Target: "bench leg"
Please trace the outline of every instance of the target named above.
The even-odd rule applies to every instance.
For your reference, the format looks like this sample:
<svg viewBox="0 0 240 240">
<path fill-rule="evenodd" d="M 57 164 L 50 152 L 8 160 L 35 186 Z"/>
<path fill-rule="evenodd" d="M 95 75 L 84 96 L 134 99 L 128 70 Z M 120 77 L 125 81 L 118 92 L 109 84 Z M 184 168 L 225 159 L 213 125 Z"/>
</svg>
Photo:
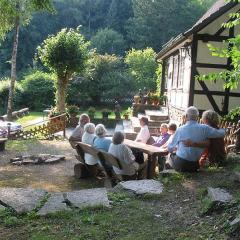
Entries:
<svg viewBox="0 0 240 240">
<path fill-rule="evenodd" d="M 152 179 L 154 178 L 156 173 L 155 172 L 156 167 L 157 163 L 157 159 L 156 156 L 152 155 L 153 156 L 149 156 L 147 167 L 147 179 Z"/>
</svg>

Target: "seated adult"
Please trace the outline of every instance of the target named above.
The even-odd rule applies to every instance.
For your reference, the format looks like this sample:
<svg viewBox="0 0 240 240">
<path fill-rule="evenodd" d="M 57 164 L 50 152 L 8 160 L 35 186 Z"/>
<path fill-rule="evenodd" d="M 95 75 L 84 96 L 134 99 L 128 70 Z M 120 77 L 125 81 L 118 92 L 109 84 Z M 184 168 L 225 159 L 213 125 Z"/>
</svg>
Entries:
<svg viewBox="0 0 240 240">
<path fill-rule="evenodd" d="M 118 131 L 114 133 L 110 147 L 108 152 L 119 159 L 122 167 L 122 169 L 113 166 L 114 171 L 117 176 L 121 176 L 122 180 L 124 181 L 136 179 L 137 175 L 137 172 L 139 168 L 139 164 L 135 161 L 135 157 L 132 152 L 130 148 L 123 143 L 124 139 L 124 136 L 122 132 Z"/>
<path fill-rule="evenodd" d="M 226 158 L 226 153 L 225 149 L 224 138 L 223 137 L 221 138 L 212 138 L 208 140 L 194 143 L 190 141 L 186 141 L 184 145 L 191 147 L 201 147 L 205 148 L 205 150 L 201 156 L 199 163 L 200 167 L 204 166 L 207 160 L 209 161 L 210 165 L 215 164 L 219 164 L 224 162 Z M 208 110 L 202 113 L 202 123 L 210 126 L 214 128 L 219 129 L 218 127 L 219 123 L 219 119 L 218 115 L 215 111 L 211 110 Z"/>
<path fill-rule="evenodd" d="M 168 132 L 168 125 L 166 123 L 162 123 L 160 127 L 160 136 L 156 139 L 155 143 L 151 144 L 154 146 L 160 147 L 165 144 L 168 140 L 170 136 L 170 134 Z"/>
<path fill-rule="evenodd" d="M 82 140 L 82 136 L 84 132 L 84 126 L 85 124 L 90 122 L 90 119 L 88 115 L 86 114 L 81 114 L 79 118 L 79 122 L 77 126 L 73 131 L 69 138 L 69 141 L 72 147 L 75 148 L 75 145 L 78 143 L 76 142 L 81 142 Z"/>
<path fill-rule="evenodd" d="M 106 136 L 107 131 L 104 125 L 102 124 L 98 124 L 95 129 L 96 139 L 95 138 L 93 146 L 98 149 L 102 151 L 108 152 L 111 142 L 111 140 L 106 138 L 105 136 Z"/>
<path fill-rule="evenodd" d="M 168 127 L 168 131 L 169 137 L 167 141 L 161 146 L 161 149 L 165 149 L 167 152 L 167 149 L 168 143 L 169 145 L 172 140 L 177 129 L 177 125 L 174 123 L 170 123 Z"/>
<path fill-rule="evenodd" d="M 107 131 L 104 125 L 102 124 L 98 124 L 95 129 L 96 138 L 94 140 L 93 146 L 97 149 L 102 150 L 100 151 L 108 152 L 111 142 L 111 140 L 106 138 L 105 136 L 106 136 Z M 108 174 L 109 175 L 111 176 L 112 168 L 113 167 L 108 165 L 104 162 L 99 162 L 101 166 L 102 165 Z M 99 159 L 97 160 L 99 161 Z"/>
<path fill-rule="evenodd" d="M 196 107 L 192 106 L 186 109 L 186 124 L 178 128 L 173 138 L 171 143 L 167 146 L 170 153 L 174 151 L 177 146 L 176 154 L 170 154 L 166 166 L 171 167 L 178 171 L 182 171 L 193 172 L 199 170 L 199 165 L 198 161 L 204 150 L 203 148 L 197 147 L 188 147 L 184 145 L 184 140 L 190 140 L 194 143 L 204 141 L 210 138 L 219 138 L 224 137 L 225 133 L 225 129 L 216 129 L 204 124 L 199 124 L 197 121 L 199 113 Z"/>
<path fill-rule="evenodd" d="M 139 133 L 138 133 L 136 138 L 135 141 L 144 143 L 148 143 L 147 142 L 150 137 L 150 133 L 148 127 L 148 118 L 146 117 L 141 117 L 139 121 L 140 121 L 140 124 L 141 128 Z"/>
<path fill-rule="evenodd" d="M 84 160 L 85 158 L 85 163 L 92 176 L 99 178 L 99 175 L 103 175 L 102 172 L 102 171 L 98 163 L 98 159 L 97 159 L 90 154 L 85 153 Z M 95 138 L 96 138 L 96 135 L 94 134 L 95 130 L 95 125 L 92 123 L 86 123 L 84 127 L 84 133 L 82 137 L 82 142 L 88 144 L 92 146 Z"/>
</svg>

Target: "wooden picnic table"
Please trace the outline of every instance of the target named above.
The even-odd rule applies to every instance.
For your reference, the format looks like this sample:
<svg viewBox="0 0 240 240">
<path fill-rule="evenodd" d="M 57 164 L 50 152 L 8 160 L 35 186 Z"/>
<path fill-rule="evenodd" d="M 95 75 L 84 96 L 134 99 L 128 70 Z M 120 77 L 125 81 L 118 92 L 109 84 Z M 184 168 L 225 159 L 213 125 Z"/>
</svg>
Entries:
<svg viewBox="0 0 240 240">
<path fill-rule="evenodd" d="M 155 170 L 157 162 L 157 157 L 159 156 L 163 156 L 167 154 L 166 150 L 161 149 L 161 148 L 150 145 L 144 144 L 146 143 L 137 142 L 132 140 L 126 139 L 124 139 L 124 145 L 125 143 L 128 147 L 137 149 L 143 152 L 144 153 L 148 154 L 147 171 L 147 178 L 150 179 L 154 178 L 155 174 Z"/>
</svg>

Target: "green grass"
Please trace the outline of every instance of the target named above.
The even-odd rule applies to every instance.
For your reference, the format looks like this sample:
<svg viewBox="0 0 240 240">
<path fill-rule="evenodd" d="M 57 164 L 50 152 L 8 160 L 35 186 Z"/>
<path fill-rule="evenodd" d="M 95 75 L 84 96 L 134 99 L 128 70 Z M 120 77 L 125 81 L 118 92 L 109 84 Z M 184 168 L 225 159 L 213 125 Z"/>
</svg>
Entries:
<svg viewBox="0 0 240 240">
<path fill-rule="evenodd" d="M 25 126 L 29 124 L 35 120 L 39 118 L 41 118 L 40 121 L 42 120 L 43 114 L 42 112 L 30 112 L 29 114 L 21 118 L 17 119 L 16 123 L 17 122 L 19 123 L 23 126 Z"/>
</svg>

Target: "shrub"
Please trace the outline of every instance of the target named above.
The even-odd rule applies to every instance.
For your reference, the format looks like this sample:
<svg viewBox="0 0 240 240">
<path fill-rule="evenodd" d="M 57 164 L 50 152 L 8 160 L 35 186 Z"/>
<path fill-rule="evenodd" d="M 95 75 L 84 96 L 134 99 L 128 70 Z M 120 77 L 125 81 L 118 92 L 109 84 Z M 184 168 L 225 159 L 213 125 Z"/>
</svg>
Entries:
<svg viewBox="0 0 240 240">
<path fill-rule="evenodd" d="M 6 78 L 2 79 L 0 79 L 0 115 L 2 115 L 6 113 L 8 97 L 10 81 L 10 79 Z M 16 82 L 15 87 L 15 91 L 16 97 L 14 99 L 14 107 L 17 108 L 19 107 L 18 102 L 18 96 L 22 94 L 23 89 L 20 83 L 18 82 Z"/>
<path fill-rule="evenodd" d="M 237 108 L 232 109 L 228 114 L 223 117 L 223 120 L 231 122 L 238 122 L 236 121 L 240 120 L 240 107 L 235 107 Z"/>
<path fill-rule="evenodd" d="M 56 78 L 54 74 L 45 73 L 37 70 L 37 71 L 31 73 L 25 76 L 21 82 L 22 84 L 23 89 L 23 93 L 21 99 L 21 104 L 30 108 L 34 110 L 40 110 L 45 109 L 45 108 L 54 104 L 54 82 Z"/>
</svg>

